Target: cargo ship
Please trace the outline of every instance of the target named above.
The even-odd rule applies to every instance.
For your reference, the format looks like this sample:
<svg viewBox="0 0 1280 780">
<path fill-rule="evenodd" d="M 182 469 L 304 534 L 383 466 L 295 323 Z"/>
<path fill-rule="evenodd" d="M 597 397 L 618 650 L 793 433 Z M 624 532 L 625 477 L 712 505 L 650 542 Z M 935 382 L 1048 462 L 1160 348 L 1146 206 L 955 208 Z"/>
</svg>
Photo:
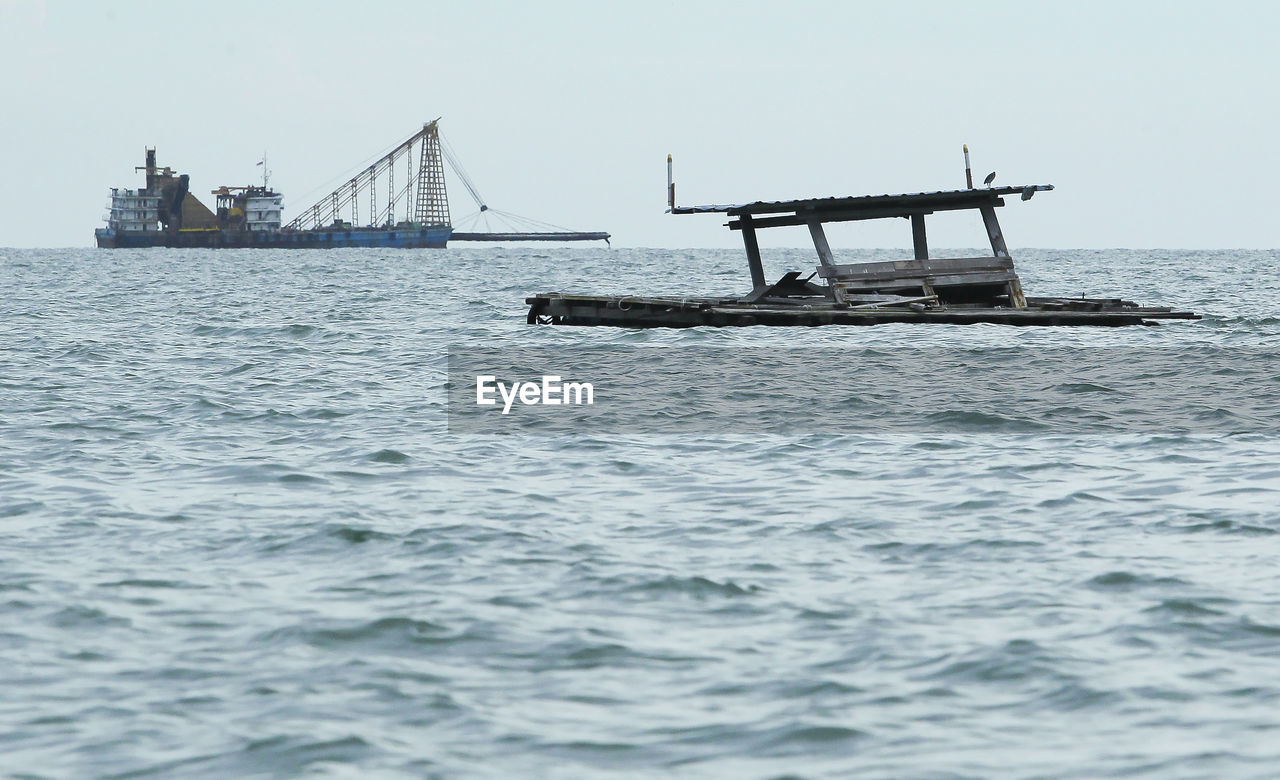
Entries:
<svg viewBox="0 0 1280 780">
<path fill-rule="evenodd" d="M 444 248 L 449 241 L 609 241 L 609 233 L 566 230 L 489 208 L 450 152 L 443 153 L 437 118 L 290 221 L 283 222 L 283 195 L 271 188 L 264 155 L 262 185 L 221 186 L 211 191 L 216 203 L 212 210 L 191 192 L 189 176 L 158 165 L 155 148 L 145 148 L 143 188 L 111 188 L 107 227 L 95 230 L 96 245 L 101 248 L 188 247 L 197 248 Z M 500 231 L 454 231 L 443 168 L 446 157 L 479 207 L 474 219 L 499 214 L 534 225 L 534 230 L 507 227 Z M 404 173 L 397 188 L 396 171 Z"/>
</svg>

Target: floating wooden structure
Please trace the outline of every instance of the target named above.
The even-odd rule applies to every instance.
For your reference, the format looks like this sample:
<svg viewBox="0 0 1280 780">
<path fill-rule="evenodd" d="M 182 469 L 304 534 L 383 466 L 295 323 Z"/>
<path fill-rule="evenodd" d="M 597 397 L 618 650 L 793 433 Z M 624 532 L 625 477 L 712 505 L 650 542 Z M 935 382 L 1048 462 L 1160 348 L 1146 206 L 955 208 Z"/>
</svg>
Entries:
<svg viewBox="0 0 1280 780">
<path fill-rule="evenodd" d="M 1024 293 L 995 212 L 1011 194 L 1028 201 L 1036 192 L 1052 190 L 1052 185 L 990 187 L 973 188 L 967 169 L 967 189 L 904 194 L 756 202 L 728 205 L 676 206 L 669 159 L 669 214 L 721 213 L 729 216 L 728 228 L 742 233 L 753 290 L 746 296 L 711 298 L 542 294 L 527 298 L 529 324 L 602 325 L 629 327 L 664 327 L 778 325 L 870 325 L 886 323 L 994 323 L 1018 325 L 1122 325 L 1151 324 L 1160 319 L 1200 319 L 1194 313 L 1138 304 L 1117 298 L 1029 297 Z M 826 223 L 891 218 L 909 219 L 915 257 L 902 261 L 837 264 L 823 229 Z M 977 210 L 981 217 L 993 252 L 989 258 L 934 258 L 928 250 L 925 217 L 939 211 Z M 820 264 L 805 278 L 793 270 L 771 284 L 765 278 L 756 231 L 785 226 L 807 226 Z"/>
</svg>

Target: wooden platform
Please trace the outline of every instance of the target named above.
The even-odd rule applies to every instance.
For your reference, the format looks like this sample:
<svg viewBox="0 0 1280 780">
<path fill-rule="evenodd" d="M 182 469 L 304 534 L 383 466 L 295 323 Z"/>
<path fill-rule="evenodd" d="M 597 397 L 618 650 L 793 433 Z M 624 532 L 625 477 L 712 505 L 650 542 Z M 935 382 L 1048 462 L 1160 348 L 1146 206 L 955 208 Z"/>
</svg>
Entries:
<svg viewBox="0 0 1280 780">
<path fill-rule="evenodd" d="M 670 157 L 668 161 L 669 212 L 676 214 L 722 213 L 730 217 L 727 227 L 742 234 L 752 288 L 746 296 L 728 298 L 571 295 L 548 293 L 527 298 L 529 324 L 633 327 L 878 325 L 892 323 L 1124 326 L 1155 323 L 1167 319 L 1200 319 L 1195 313 L 1107 298 L 1030 298 L 1024 293 L 995 211 L 1005 205 L 1004 196 L 1017 194 L 1026 202 L 1038 192 L 1052 191 L 1052 185 L 972 188 L 966 147 L 966 189 L 891 195 L 772 201 L 686 207 L 676 206 Z M 910 220 L 913 258 L 888 262 L 836 263 L 823 226 L 828 223 L 898 218 Z M 989 257 L 941 258 L 930 256 L 924 219 L 937 211 L 978 211 L 993 252 Z M 807 226 L 820 265 L 805 279 L 793 270 L 771 284 L 766 280 L 756 231 L 786 226 Z"/>
<path fill-rule="evenodd" d="M 747 303 L 740 299 L 569 295 L 548 293 L 527 298 L 529 324 L 629 327 L 633 328 L 768 325 L 777 326 L 867 325 L 894 323 L 978 324 L 983 323 L 1030 326 L 1120 326 L 1150 324 L 1167 319 L 1200 319 L 1196 314 L 1162 307 L 1143 307 L 1117 299 L 1029 298 L 1024 308 L 904 304 L 882 305 L 870 304 L 840 305 L 824 299 L 793 299 L 782 302 Z"/>
</svg>

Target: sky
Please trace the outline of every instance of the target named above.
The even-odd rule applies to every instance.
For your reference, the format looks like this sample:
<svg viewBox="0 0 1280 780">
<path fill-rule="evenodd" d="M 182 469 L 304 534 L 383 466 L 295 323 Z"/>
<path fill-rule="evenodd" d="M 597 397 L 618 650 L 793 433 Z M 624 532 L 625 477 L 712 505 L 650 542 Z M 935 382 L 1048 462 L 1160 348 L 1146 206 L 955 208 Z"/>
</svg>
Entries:
<svg viewBox="0 0 1280 780">
<path fill-rule="evenodd" d="M 999 215 L 1011 248 L 1280 248 L 1275 182 L 1280 176 L 1280 58 L 1275 53 L 1280 3 L 1242 0 L 1214 2 L 1044 2 L 1020 0 L 861 2 L 857 0 L 538 2 L 392 0 L 358 3 L 225 0 L 215 3 L 0 0 L 0 146 L 5 156 L 0 201 L 0 247 L 90 246 L 112 187 L 138 187 L 144 146 L 157 146 L 159 161 L 191 176 L 193 193 L 256 181 L 264 149 L 288 219 L 431 119 L 441 117 L 441 131 L 491 207 L 574 229 L 610 231 L 617 247 L 740 247 L 719 215 L 665 215 L 666 155 L 674 154 L 678 201 L 683 205 L 921 191 L 964 186 L 962 143 L 971 149 L 976 180 L 995 170 L 998 184 L 1054 184 L 1027 204 L 1012 197 Z M 910 247 L 910 227 L 901 219 L 830 228 L 835 247 Z M 930 246 L 981 247 L 986 237 L 973 215 L 947 214 L 930 218 Z M 808 231 L 792 228 L 762 232 L 763 246 L 806 246 Z M 455 177 L 449 187 L 455 222 L 476 210 Z"/>
</svg>

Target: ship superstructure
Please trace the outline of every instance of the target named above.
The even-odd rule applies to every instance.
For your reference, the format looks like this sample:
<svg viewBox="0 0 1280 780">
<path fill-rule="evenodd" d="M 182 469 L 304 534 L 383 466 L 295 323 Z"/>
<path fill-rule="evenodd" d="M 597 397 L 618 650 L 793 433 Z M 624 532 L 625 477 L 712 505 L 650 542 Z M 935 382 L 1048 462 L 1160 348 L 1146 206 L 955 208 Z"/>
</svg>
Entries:
<svg viewBox="0 0 1280 780">
<path fill-rule="evenodd" d="M 110 205 L 106 220 L 110 229 L 121 232 L 134 233 L 154 233 L 160 231 L 159 211 L 160 197 L 143 190 L 112 188 Z"/>
<path fill-rule="evenodd" d="M 216 196 L 216 211 L 220 229 L 243 230 L 253 232 L 280 231 L 282 222 L 282 195 L 271 190 L 265 186 L 231 187 L 224 186 L 212 193 Z"/>
</svg>

